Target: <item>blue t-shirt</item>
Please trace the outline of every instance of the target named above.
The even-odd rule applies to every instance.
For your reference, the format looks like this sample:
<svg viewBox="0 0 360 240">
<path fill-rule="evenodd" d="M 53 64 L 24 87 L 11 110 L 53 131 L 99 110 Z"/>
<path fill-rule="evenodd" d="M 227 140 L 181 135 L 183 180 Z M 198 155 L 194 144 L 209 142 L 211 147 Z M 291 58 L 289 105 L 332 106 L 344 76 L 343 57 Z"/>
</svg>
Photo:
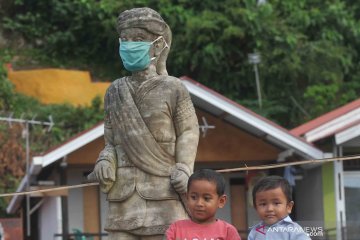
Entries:
<svg viewBox="0 0 360 240">
<path fill-rule="evenodd" d="M 247 240 L 311 240 L 307 233 L 305 233 L 300 225 L 292 221 L 292 220 L 289 216 L 285 217 L 285 218 L 270 226 L 265 225 L 264 222 L 261 222 L 252 227 Z"/>
</svg>

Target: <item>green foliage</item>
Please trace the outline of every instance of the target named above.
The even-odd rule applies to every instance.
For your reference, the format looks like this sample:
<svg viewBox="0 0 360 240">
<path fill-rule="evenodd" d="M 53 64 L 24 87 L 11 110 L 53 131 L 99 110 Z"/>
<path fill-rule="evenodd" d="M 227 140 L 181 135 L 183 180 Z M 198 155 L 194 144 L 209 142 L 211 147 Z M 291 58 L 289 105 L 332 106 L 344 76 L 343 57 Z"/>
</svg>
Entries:
<svg viewBox="0 0 360 240">
<path fill-rule="evenodd" d="M 11 100 L 13 93 L 13 86 L 7 78 L 7 74 L 5 68 L 5 63 L 9 62 L 10 58 L 10 54 L 8 50 L 4 50 L 0 49 L 0 110 L 3 109 L 10 109 L 11 104 Z"/>
<path fill-rule="evenodd" d="M 168 63 L 168 72 L 176 76 L 187 75 L 262 115 L 286 127 L 293 127 L 358 98 L 360 94 L 360 2 L 355 0 L 269 0 L 264 4 L 258 5 L 256 0 L 225 0 L 221 1 L 201 0 L 61 0 L 34 1 L 32 0 L 0 1 L 0 13 L 2 24 L 0 28 L 12 33 L 20 34 L 25 43 L 22 48 L 20 44 L 10 51 L 8 48 L 0 49 L 0 111 L 13 112 L 15 117 L 31 118 L 37 114 L 37 119 L 47 121 L 50 114 L 53 118 L 55 125 L 50 133 L 45 134 L 46 129 L 33 128 L 33 152 L 40 152 L 67 139 L 77 133 L 92 126 L 102 119 L 102 106 L 100 97 L 95 99 L 90 107 L 75 107 L 68 105 L 43 105 L 34 99 L 14 92 L 13 87 L 7 79 L 3 64 L 11 61 L 15 65 L 74 68 L 90 70 L 93 75 L 100 79 L 109 80 L 127 74 L 123 69 L 118 54 L 118 36 L 116 32 L 116 17 L 122 11 L 130 8 L 147 6 L 159 11 L 173 31 L 173 41 Z M 248 53 L 257 52 L 261 54 L 261 62 L 258 66 L 259 70 L 263 103 L 262 110 L 258 106 L 254 72 L 253 67 L 248 61 Z"/>
<path fill-rule="evenodd" d="M 238 103 L 244 106 L 247 106 L 253 110 L 253 111 L 262 116 L 268 119 L 272 119 L 279 124 L 281 123 L 276 120 L 278 116 L 285 115 L 287 114 L 289 110 L 279 103 L 274 101 L 267 101 L 269 100 L 262 101 L 262 108 L 259 107 L 259 105 L 258 100 L 243 100 Z"/>
<path fill-rule="evenodd" d="M 5 113 L 12 113 L 14 118 L 32 119 L 36 116 L 36 120 L 49 121 L 48 117 L 52 116 L 54 124 L 53 128 L 48 133 L 48 129 L 40 126 L 31 126 L 30 143 L 32 155 L 39 154 L 47 150 L 51 147 L 61 143 L 78 133 L 95 125 L 103 119 L 103 108 L 102 101 L 100 96 L 95 97 L 92 102 L 91 106 L 85 107 L 77 107 L 67 104 L 59 104 L 47 105 L 41 104 L 38 100 L 15 92 L 12 85 L 8 79 L 6 72 L 3 66 L 14 56 L 12 52 L 1 50 L 0 67 L 0 112 L 3 118 Z M 6 122 L 0 122 L 0 177 L 0 192 L 14 192 L 17 185 L 24 172 L 24 165 L 25 157 L 20 155 L 25 152 L 22 146 L 25 140 L 20 137 L 12 137 L 6 136 L 5 132 L 11 130 Z M 6 216 L 5 210 L 9 199 L 0 198 L 0 217 Z M 8 154 L 3 152 L 8 150 Z M 14 162 L 15 158 L 19 162 Z M 4 144 L 11 140 L 7 145 Z M 21 127 L 18 127 L 21 133 Z M 13 171 L 17 171 L 16 175 Z M 11 124 L 16 126 L 16 123 Z M 15 166 L 10 167 L 11 164 Z"/>
<path fill-rule="evenodd" d="M 14 117 L 18 117 L 22 116 L 24 118 L 30 119 L 36 116 L 36 119 L 44 121 L 49 121 L 49 116 L 51 116 L 55 124 L 49 133 L 43 132 L 47 129 L 43 129 L 37 133 L 44 135 L 49 134 L 49 137 L 44 140 L 48 143 L 46 145 L 42 142 L 36 143 L 40 146 L 35 146 L 40 152 L 46 150 L 51 146 L 61 143 L 74 135 L 99 123 L 103 118 L 102 102 L 99 96 L 93 99 L 91 107 L 75 107 L 69 104 L 58 104 L 44 105 L 35 99 L 19 94 L 14 94 L 13 103 L 13 109 Z"/>
<path fill-rule="evenodd" d="M 360 40 L 360 3 L 356 1 L 334 0 L 330 1 L 310 0 L 273 0 L 259 6 L 256 0 L 226 0 L 222 1 L 198 0 L 137 0 L 128 1 L 106 0 L 86 0 L 42 1 L 18 0 L 10 7 L 4 20 L 4 27 L 9 30 L 20 32 L 33 49 L 37 48 L 36 54 L 28 53 L 32 58 L 55 66 L 91 69 L 93 75 L 108 80 L 127 73 L 122 69 L 117 50 L 116 16 L 122 11 L 129 8 L 147 6 L 159 11 L 172 29 L 174 38 L 167 68 L 171 74 L 176 76 L 187 75 L 256 111 L 258 109 L 250 102 L 256 102 L 257 97 L 253 67 L 248 61 L 248 53 L 257 52 L 261 54 L 261 63 L 258 65 L 264 102 L 268 102 L 260 112 L 287 127 L 293 127 L 359 97 L 360 87 L 358 83 Z M 271 107 L 276 105 L 281 111 Z"/>
<path fill-rule="evenodd" d="M 1 176 L 0 187 L 0 191 L 1 193 L 10 192 L 15 192 L 18 185 L 20 181 L 19 180 L 19 179 L 10 174 L 6 174 Z M 10 198 L 2 198 L 4 197 L 0 198 L 0 218 L 7 217 L 8 215 L 6 212 L 6 207 L 8 206 Z"/>
<path fill-rule="evenodd" d="M 40 147 L 38 149 L 40 152 L 46 150 L 47 147 L 57 144 L 82 131 L 91 127 L 99 122 L 103 119 L 103 112 L 102 97 L 98 96 L 93 99 L 90 106 L 83 106 L 75 107 L 69 104 L 53 104 L 45 105 L 40 103 L 37 99 L 21 94 L 15 92 L 11 83 L 7 78 L 7 74 L 4 68 L 5 64 L 13 57 L 13 53 L 6 51 L 2 51 L 2 57 L 0 60 L 0 112 L 5 113 L 12 113 L 14 118 L 19 117 L 30 119 L 34 117 L 38 120 L 49 121 L 49 117 L 51 115 L 55 124 L 52 130 L 49 134 L 49 138 L 46 140 L 47 144 L 39 143 Z M 44 134 L 44 132 L 40 130 L 39 134 Z"/>
<path fill-rule="evenodd" d="M 72 67 L 87 69 L 91 66 L 96 70 L 101 69 L 106 74 L 98 75 L 107 77 L 112 76 L 112 72 L 106 73 L 107 68 L 105 63 L 100 67 L 96 66 L 107 61 L 114 62 L 117 69 L 121 70 L 120 64 L 118 60 L 117 41 L 117 35 L 115 29 L 115 20 L 116 16 L 106 8 L 106 5 L 99 1 L 93 0 L 69 0 L 59 1 L 55 0 L 43 1 L 22 0 L 14 3 L 13 8 L 3 19 L 3 27 L 8 30 L 20 33 L 27 43 L 30 50 L 27 54 L 41 66 Z"/>
</svg>

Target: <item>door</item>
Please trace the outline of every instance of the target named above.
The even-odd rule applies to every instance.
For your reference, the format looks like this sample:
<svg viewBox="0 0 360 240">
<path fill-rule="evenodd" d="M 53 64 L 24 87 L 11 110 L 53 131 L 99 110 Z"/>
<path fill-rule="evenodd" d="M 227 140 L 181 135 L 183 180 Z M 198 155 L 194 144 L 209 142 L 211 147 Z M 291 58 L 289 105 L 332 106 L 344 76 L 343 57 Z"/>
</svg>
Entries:
<svg viewBox="0 0 360 240">
<path fill-rule="evenodd" d="M 360 171 L 345 171 L 344 174 L 345 201 L 346 217 L 346 230 L 347 240 L 358 240 L 360 235 L 360 178 Z"/>
</svg>

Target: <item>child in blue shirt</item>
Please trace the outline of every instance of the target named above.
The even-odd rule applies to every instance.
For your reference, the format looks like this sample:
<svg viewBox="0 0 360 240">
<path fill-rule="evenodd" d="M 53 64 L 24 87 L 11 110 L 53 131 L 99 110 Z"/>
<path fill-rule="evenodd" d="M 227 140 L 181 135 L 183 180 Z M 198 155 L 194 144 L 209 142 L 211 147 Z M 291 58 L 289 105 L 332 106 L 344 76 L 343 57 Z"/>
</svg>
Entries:
<svg viewBox="0 0 360 240">
<path fill-rule="evenodd" d="M 292 221 L 289 215 L 291 213 L 294 203 L 292 200 L 292 190 L 287 180 L 278 176 L 268 176 L 259 180 L 254 187 L 252 193 L 254 207 L 262 221 L 253 227 L 249 233 L 248 240 L 312 240 L 303 230 L 300 225 Z"/>
</svg>

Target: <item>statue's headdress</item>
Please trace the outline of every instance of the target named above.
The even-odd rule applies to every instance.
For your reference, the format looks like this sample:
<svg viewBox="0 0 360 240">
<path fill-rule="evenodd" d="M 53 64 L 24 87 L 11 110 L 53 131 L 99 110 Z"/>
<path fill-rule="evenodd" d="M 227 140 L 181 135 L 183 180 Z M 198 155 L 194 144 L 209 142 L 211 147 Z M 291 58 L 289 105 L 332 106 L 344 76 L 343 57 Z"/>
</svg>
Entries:
<svg viewBox="0 0 360 240">
<path fill-rule="evenodd" d="M 144 7 L 146 8 L 135 8 L 121 12 L 118 18 L 117 30 L 120 34 L 122 30 L 129 28 L 141 28 L 146 30 L 149 32 L 159 36 L 163 36 L 168 46 L 168 47 L 163 50 L 159 58 L 157 63 L 156 70 L 159 75 L 168 75 L 166 68 L 166 61 L 169 53 L 172 40 L 172 35 L 171 31 L 169 27 L 160 15 L 160 14 L 152 9 Z"/>
</svg>

